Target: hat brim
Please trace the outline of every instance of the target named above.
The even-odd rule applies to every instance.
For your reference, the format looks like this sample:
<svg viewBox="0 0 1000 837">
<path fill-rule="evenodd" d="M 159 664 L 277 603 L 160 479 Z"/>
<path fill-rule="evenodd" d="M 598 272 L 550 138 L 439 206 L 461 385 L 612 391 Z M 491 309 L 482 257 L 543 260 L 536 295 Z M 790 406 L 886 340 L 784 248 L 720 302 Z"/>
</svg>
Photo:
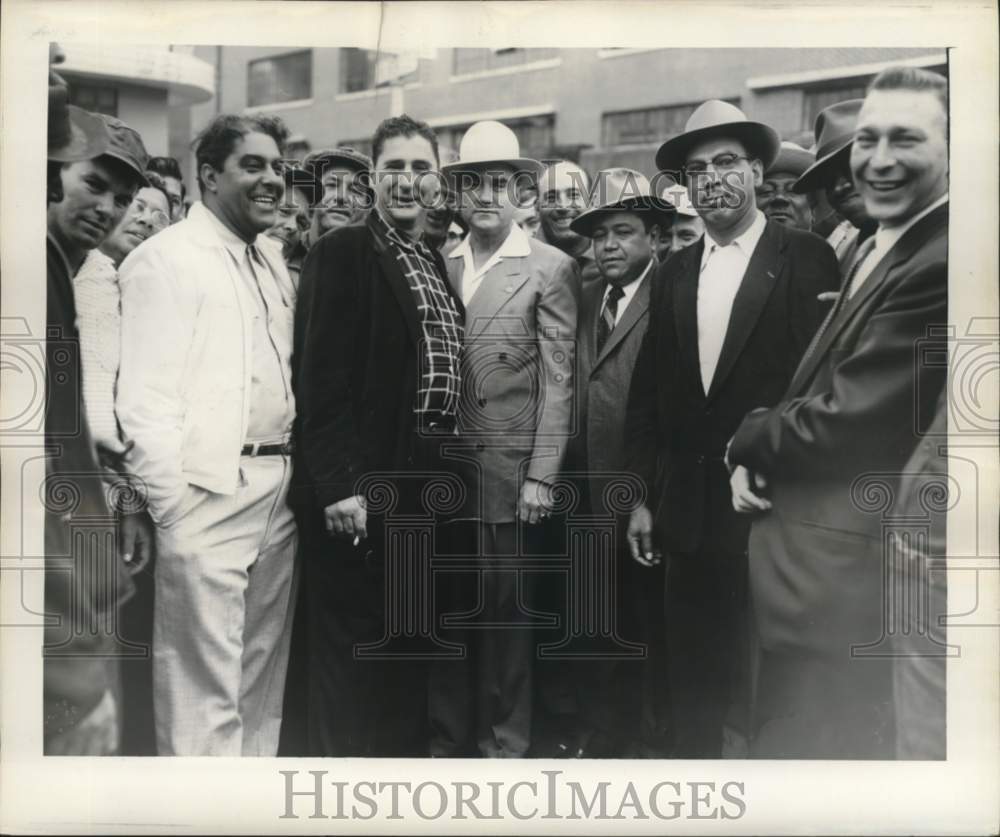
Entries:
<svg viewBox="0 0 1000 837">
<path fill-rule="evenodd" d="M 47 159 L 58 162 L 69 163 L 92 159 L 106 153 L 110 140 L 106 127 L 99 117 L 76 106 L 67 105 L 70 128 L 70 140 L 56 149 L 48 148 Z"/>
<path fill-rule="evenodd" d="M 512 168 L 515 172 L 527 171 L 537 178 L 544 170 L 545 166 L 539 161 L 527 158 L 518 158 L 516 159 L 503 159 L 468 162 L 458 161 L 454 163 L 446 164 L 441 167 L 442 174 L 448 177 L 453 177 L 458 171 L 481 171 L 500 166 Z"/>
<path fill-rule="evenodd" d="M 134 161 L 118 153 L 111 149 L 107 149 L 103 153 L 97 156 L 109 157 L 119 162 L 123 165 L 127 167 L 139 183 L 141 188 L 151 185 L 144 171 L 136 165 Z"/>
<path fill-rule="evenodd" d="M 839 166 L 843 157 L 849 157 L 853 139 L 848 137 L 839 147 L 820 158 L 801 175 L 792 186 L 792 191 L 799 194 L 818 190 L 826 187 L 835 171 L 835 166 Z"/>
<path fill-rule="evenodd" d="M 805 149 L 801 150 L 782 148 L 774 162 L 765 171 L 765 175 L 776 172 L 793 174 L 797 178 L 802 176 L 815 162 L 815 156 Z"/>
<path fill-rule="evenodd" d="M 640 215 L 659 215 L 664 216 L 676 213 L 676 208 L 672 203 L 648 196 L 637 197 L 587 210 L 571 221 L 570 229 L 579 235 L 590 237 L 594 226 L 601 218 L 617 213 L 628 212 Z"/>
<path fill-rule="evenodd" d="M 696 145 L 714 137 L 731 137 L 741 141 L 750 153 L 761 160 L 765 170 L 776 160 L 780 147 L 780 135 L 771 127 L 762 123 L 750 121 L 740 121 L 709 126 L 681 134 L 663 143 L 657 151 L 655 159 L 658 170 L 670 172 L 682 172 L 685 163 L 687 153 Z"/>
</svg>

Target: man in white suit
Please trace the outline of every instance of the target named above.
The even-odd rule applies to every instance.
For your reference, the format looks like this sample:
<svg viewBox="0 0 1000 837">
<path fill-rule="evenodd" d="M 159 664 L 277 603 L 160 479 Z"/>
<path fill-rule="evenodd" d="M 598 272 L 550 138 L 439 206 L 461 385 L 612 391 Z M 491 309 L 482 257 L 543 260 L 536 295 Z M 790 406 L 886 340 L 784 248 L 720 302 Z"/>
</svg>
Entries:
<svg viewBox="0 0 1000 837">
<path fill-rule="evenodd" d="M 523 757 L 530 744 L 534 636 L 520 601 L 525 579 L 517 564 L 534 537 L 533 529 L 550 513 L 550 484 L 558 474 L 572 427 L 574 351 L 579 275 L 575 262 L 557 249 L 527 236 L 513 220 L 521 188 L 542 169 L 537 161 L 521 158 L 517 137 L 502 123 L 487 121 L 474 124 L 462 139 L 459 162 L 442 167 L 443 172 L 456 181 L 461 210 L 470 234 L 447 258 L 448 276 L 467 309 L 459 429 L 467 467 L 467 519 L 472 522 L 472 552 L 480 561 L 484 605 L 465 640 L 472 646 L 465 660 L 432 665 L 430 700 L 433 755 L 467 755 L 474 745 L 484 757 Z"/>
<path fill-rule="evenodd" d="M 290 633 L 296 530 L 286 499 L 291 473 L 290 433 L 295 411 L 290 372 L 294 291 L 277 243 L 262 234 L 273 224 L 284 189 L 281 153 L 288 129 L 275 117 L 220 115 L 199 135 L 196 152 L 202 201 L 193 206 L 187 218 L 136 248 L 122 264 L 122 359 L 116 410 L 126 441 L 132 443 L 129 466 L 146 485 L 157 541 L 153 643 L 154 709 L 158 752 L 162 755 L 276 755 Z"/>
</svg>

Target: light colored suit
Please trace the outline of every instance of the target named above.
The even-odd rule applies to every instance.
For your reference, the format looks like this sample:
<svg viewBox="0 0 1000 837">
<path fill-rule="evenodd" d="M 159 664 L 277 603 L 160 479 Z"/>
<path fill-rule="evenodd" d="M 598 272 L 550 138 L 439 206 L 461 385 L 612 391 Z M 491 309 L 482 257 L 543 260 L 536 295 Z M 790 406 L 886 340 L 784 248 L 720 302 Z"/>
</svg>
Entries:
<svg viewBox="0 0 1000 837">
<path fill-rule="evenodd" d="M 469 480 L 469 515 L 490 523 L 514 522 L 523 479 L 551 480 L 558 474 L 570 436 L 576 429 L 574 397 L 575 335 L 580 280 L 576 262 L 557 249 L 529 238 L 530 256 L 503 259 L 488 271 L 466 307 L 466 334 L 462 370 L 462 397 L 459 420 L 462 440 L 483 478 Z M 453 252 L 447 260 L 449 279 L 461 295 L 464 261 Z"/>
<path fill-rule="evenodd" d="M 153 619 L 153 681 L 157 750 L 160 755 L 276 755 L 294 599 L 296 527 L 286 500 L 291 477 L 291 457 L 285 454 L 242 456 L 252 418 L 269 430 L 291 421 L 292 395 L 276 410 L 272 391 L 253 378 L 259 359 L 277 357 L 277 365 L 268 366 L 289 386 L 294 290 L 276 243 L 262 235 L 254 242 L 263 264 L 252 265 L 244 244 L 199 202 L 184 220 L 138 246 L 122 265 L 122 358 L 116 409 L 125 440 L 135 443 L 125 463 L 147 486 L 150 512 L 156 524 L 155 605 Z"/>
</svg>

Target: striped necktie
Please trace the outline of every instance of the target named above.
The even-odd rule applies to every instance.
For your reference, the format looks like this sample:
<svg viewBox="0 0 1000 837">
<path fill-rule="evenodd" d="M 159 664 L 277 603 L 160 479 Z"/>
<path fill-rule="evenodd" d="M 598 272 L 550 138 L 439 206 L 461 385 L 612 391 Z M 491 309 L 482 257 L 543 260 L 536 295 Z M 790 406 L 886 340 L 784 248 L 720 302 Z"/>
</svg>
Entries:
<svg viewBox="0 0 1000 837">
<path fill-rule="evenodd" d="M 615 326 L 617 315 L 618 304 L 624 295 L 623 289 L 617 285 L 611 285 L 598 323 L 597 336 L 597 354 L 601 352 Z"/>
</svg>

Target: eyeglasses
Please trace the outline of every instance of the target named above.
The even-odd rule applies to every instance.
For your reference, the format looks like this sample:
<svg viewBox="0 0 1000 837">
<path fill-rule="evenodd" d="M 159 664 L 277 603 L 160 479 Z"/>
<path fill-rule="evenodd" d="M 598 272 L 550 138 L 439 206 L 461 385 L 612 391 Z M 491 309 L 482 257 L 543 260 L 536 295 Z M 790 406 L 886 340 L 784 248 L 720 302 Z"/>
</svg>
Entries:
<svg viewBox="0 0 1000 837">
<path fill-rule="evenodd" d="M 750 161 L 748 156 L 729 153 L 725 153 L 716 156 L 709 161 L 695 160 L 690 161 L 682 168 L 686 176 L 699 175 L 706 173 L 710 165 L 715 172 L 724 172 L 732 170 L 740 160 Z"/>
<path fill-rule="evenodd" d="M 169 216 L 161 210 L 153 208 L 147 204 L 144 200 L 136 198 L 132 203 L 130 207 L 131 214 L 138 218 L 147 213 L 152 227 L 157 231 L 161 231 L 169 225 L 170 221 Z"/>
</svg>

